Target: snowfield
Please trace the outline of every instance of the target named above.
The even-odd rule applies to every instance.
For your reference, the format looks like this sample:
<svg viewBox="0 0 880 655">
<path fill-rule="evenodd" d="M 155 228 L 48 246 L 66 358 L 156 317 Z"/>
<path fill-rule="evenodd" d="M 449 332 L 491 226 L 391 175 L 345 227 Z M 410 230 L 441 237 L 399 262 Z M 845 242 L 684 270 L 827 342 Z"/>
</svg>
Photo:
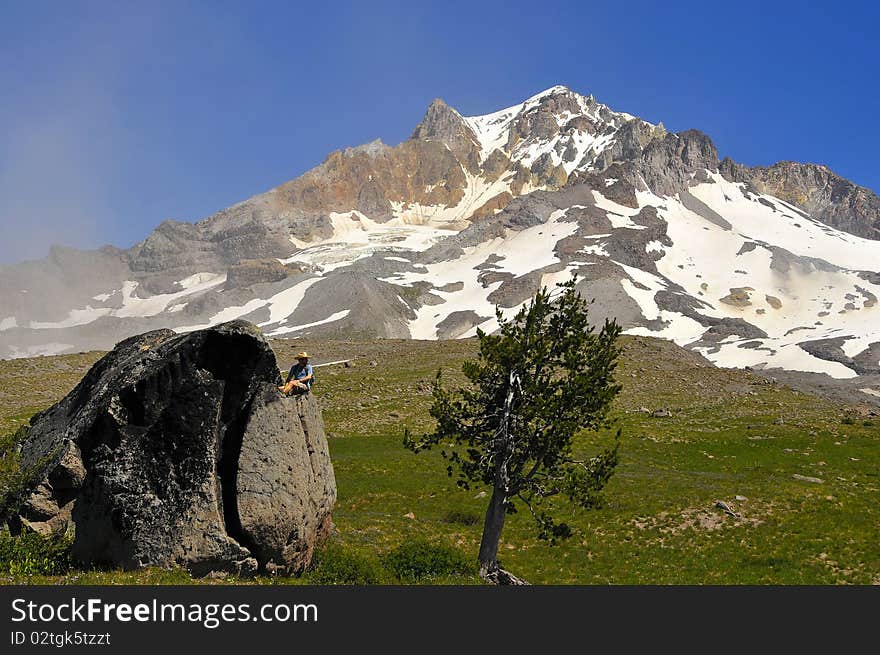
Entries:
<svg viewBox="0 0 880 655">
<path fill-rule="evenodd" d="M 487 322 L 494 322 L 495 305 L 487 298 L 502 285 L 500 281 L 484 286 L 478 279 L 481 270 L 476 268 L 487 261 L 493 255 L 498 259 L 491 270 L 501 273 L 506 272 L 519 276 L 560 262 L 553 250 L 558 241 L 574 233 L 577 229 L 577 224 L 572 222 L 558 222 L 568 210 L 557 210 L 550 217 L 547 223 L 516 232 L 508 231 L 506 238 L 496 238 L 475 247 L 465 249 L 465 254 L 457 259 L 426 265 L 424 272 L 413 272 L 385 278 L 384 281 L 402 285 L 411 285 L 416 282 L 427 281 L 438 287 L 451 283 L 462 282 L 464 286 L 462 290 L 453 292 L 433 291 L 445 301 L 439 305 L 426 305 L 417 310 L 417 318 L 410 322 L 409 326 L 412 337 L 418 339 L 436 339 L 439 324 L 453 312 L 473 311 L 485 320 L 460 336 L 472 336 L 476 329 Z"/>
<path fill-rule="evenodd" d="M 731 231 L 685 208 L 677 199 L 653 199 L 659 215 L 667 222 L 667 232 L 674 244 L 656 263 L 659 274 L 712 307 L 702 313 L 716 318 L 741 318 L 767 333 L 768 338 L 727 338 L 713 347 L 695 348 L 716 364 L 731 367 L 779 368 L 822 373 L 839 378 L 855 377 L 855 371 L 841 363 L 823 360 L 806 352 L 798 343 L 852 335 L 844 350 L 850 358 L 880 339 L 880 309 L 870 296 L 880 296 L 880 287 L 859 276 L 859 270 L 872 270 L 880 260 L 880 243 L 845 234 L 799 215 L 776 198 L 761 196 L 786 211 L 776 210 L 744 196 L 741 188 L 712 173 L 714 182 L 691 187 L 690 192 L 731 223 Z M 697 339 L 684 325 L 679 333 L 672 326 L 658 334 L 685 346 Z M 803 257 L 821 259 L 827 263 L 797 260 L 775 267 L 773 246 Z M 721 301 L 737 289 L 743 290 L 749 304 L 739 307 Z M 642 328 L 638 333 L 651 334 Z"/>
</svg>

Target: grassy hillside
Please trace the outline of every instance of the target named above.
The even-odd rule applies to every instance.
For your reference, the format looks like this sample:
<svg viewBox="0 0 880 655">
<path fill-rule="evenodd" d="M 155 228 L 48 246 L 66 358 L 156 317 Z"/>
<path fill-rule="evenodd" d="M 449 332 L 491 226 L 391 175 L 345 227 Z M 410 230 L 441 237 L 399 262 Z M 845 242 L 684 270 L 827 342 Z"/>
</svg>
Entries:
<svg viewBox="0 0 880 655">
<path fill-rule="evenodd" d="M 614 411 L 623 431 L 622 462 L 607 489 L 605 508 L 590 512 L 569 509 L 564 519 L 577 529 L 574 537 L 556 547 L 536 540 L 528 513 L 511 516 L 505 529 L 500 555 L 505 567 L 534 583 L 623 584 L 705 583 L 736 584 L 793 584 L 880 583 L 880 478 L 880 427 L 842 406 L 774 384 L 751 372 L 719 369 L 667 342 L 645 338 L 625 338 L 625 351 L 618 378 L 625 386 Z M 354 367 L 320 367 L 314 393 L 322 400 L 340 496 L 334 514 L 337 530 L 318 570 L 299 579 L 277 579 L 270 582 L 317 582 L 347 580 L 403 581 L 397 561 L 423 541 L 443 548 L 443 553 L 475 560 L 486 500 L 486 490 L 460 491 L 445 473 L 445 465 L 437 453 L 412 454 L 401 446 L 404 427 L 416 432 L 430 429 L 430 382 L 440 366 L 451 380 L 460 378 L 460 363 L 476 352 L 476 342 L 355 341 L 335 342 L 297 340 L 272 343 L 283 367 L 304 347 L 319 361 L 354 358 Z M 30 414 L 63 396 L 100 354 L 88 354 L 0 362 L 0 433 L 14 431 Z M 11 575 L 9 581 L 56 582 L 187 582 L 184 572 L 79 572 L 56 577 Z M 477 582 L 475 575 L 447 565 L 442 575 L 421 579 L 433 582 Z M 584 435 L 577 446 L 589 454 L 610 438 L 610 434 Z M 721 499 L 741 516 L 735 519 L 714 506 Z M 651 412 L 667 408 L 672 416 L 656 419 Z"/>
</svg>

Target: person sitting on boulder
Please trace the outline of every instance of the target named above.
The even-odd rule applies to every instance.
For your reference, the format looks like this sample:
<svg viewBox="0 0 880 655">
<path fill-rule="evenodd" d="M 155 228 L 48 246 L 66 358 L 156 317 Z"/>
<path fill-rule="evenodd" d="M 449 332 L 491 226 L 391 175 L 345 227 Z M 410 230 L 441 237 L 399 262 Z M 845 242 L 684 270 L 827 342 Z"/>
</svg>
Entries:
<svg viewBox="0 0 880 655">
<path fill-rule="evenodd" d="M 309 356 L 307 352 L 303 351 L 297 355 L 297 363 L 292 366 L 290 370 L 284 385 L 279 387 L 280 391 L 285 394 L 301 394 L 308 393 L 311 387 L 311 382 L 314 376 L 312 367 L 309 363 Z"/>
</svg>

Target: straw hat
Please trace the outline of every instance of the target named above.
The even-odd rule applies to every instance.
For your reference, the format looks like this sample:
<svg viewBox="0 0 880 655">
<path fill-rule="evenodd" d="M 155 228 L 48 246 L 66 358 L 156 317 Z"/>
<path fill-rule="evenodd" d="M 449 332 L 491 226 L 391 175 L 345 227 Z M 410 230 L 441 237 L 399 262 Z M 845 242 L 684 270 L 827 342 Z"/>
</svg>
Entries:
<svg viewBox="0 0 880 655">
<path fill-rule="evenodd" d="M 305 351 L 301 351 L 296 357 L 296 359 L 309 359 L 310 355 Z"/>
</svg>

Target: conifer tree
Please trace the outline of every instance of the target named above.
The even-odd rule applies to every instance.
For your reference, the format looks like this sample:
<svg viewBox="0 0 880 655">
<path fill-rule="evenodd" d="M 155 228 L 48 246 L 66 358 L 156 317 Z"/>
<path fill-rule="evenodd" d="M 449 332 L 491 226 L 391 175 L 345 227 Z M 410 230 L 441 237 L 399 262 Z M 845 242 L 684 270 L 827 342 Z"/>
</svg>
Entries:
<svg viewBox="0 0 880 655">
<path fill-rule="evenodd" d="M 466 489 L 480 483 L 492 486 L 492 495 L 487 508 L 479 553 L 480 574 L 486 580 L 503 585 L 524 582 L 499 567 L 497 553 L 506 515 L 527 507 L 537 523 L 538 537 L 554 542 L 571 534 L 570 527 L 553 519 L 554 502 L 563 497 L 587 510 L 599 506 L 602 492 L 618 461 L 619 430 L 613 446 L 592 457 L 576 457 L 572 439 L 583 430 L 596 431 L 609 425 L 608 409 L 621 388 L 613 379 L 619 352 L 619 325 L 607 321 L 598 333 L 588 323 L 588 305 L 577 291 L 574 278 L 551 292 L 545 287 L 509 321 L 497 310 L 499 330 L 491 335 L 478 330 L 479 355 L 462 366 L 469 384 L 460 388 L 446 388 L 439 371 L 434 387 L 431 414 L 437 422 L 434 432 L 417 440 L 407 433 L 403 443 L 414 452 L 440 445 L 449 475 L 458 474 L 458 485 Z"/>
</svg>

